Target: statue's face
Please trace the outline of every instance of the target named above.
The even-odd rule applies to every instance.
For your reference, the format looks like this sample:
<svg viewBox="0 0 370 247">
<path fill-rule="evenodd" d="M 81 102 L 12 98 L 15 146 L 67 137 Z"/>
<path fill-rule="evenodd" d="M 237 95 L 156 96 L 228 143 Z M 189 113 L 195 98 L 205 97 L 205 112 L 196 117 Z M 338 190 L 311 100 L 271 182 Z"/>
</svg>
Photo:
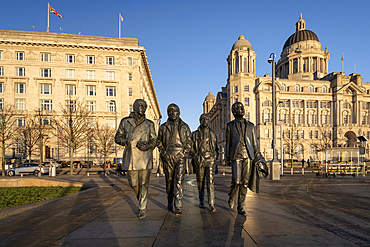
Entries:
<svg viewBox="0 0 370 247">
<path fill-rule="evenodd" d="M 178 119 L 180 114 L 180 112 L 175 108 L 177 107 L 170 107 L 167 112 L 168 114 L 168 118 L 172 121 L 174 121 Z"/>
<path fill-rule="evenodd" d="M 134 109 L 136 113 L 140 115 L 140 116 L 144 116 L 146 111 L 147 105 L 145 104 L 146 103 L 141 101 L 136 104 L 135 105 L 135 109 Z"/>
<path fill-rule="evenodd" d="M 209 122 L 210 122 L 209 118 L 206 116 L 202 116 L 201 115 L 200 120 L 201 127 L 206 128 L 209 126 Z"/>
<path fill-rule="evenodd" d="M 236 118 L 240 117 L 239 118 L 244 116 L 245 114 L 244 106 L 239 102 L 235 103 L 235 104 L 232 109 L 232 112 L 235 118 Z"/>
</svg>

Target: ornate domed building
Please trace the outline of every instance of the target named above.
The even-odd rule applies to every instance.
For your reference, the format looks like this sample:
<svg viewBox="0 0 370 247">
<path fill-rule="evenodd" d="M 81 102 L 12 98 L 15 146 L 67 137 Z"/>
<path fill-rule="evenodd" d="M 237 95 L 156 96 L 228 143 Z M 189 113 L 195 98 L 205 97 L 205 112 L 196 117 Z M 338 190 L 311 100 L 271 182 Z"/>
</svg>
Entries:
<svg viewBox="0 0 370 247">
<path fill-rule="evenodd" d="M 330 147 L 352 147 L 356 146 L 358 136 L 365 136 L 370 139 L 370 117 L 369 113 L 370 103 L 370 84 L 362 82 L 361 75 L 354 73 L 347 75 L 343 72 L 328 72 L 328 64 L 330 56 L 327 48 L 323 49 L 318 37 L 314 32 L 306 29 L 306 24 L 301 15 L 297 23 L 295 32 L 286 40 L 279 59 L 276 65 L 276 78 L 275 82 L 277 105 L 277 123 L 282 125 L 282 132 L 279 131 L 280 127 L 276 125 L 277 133 L 276 148 L 280 150 L 280 138 L 282 138 L 285 151 L 284 159 L 290 158 L 289 152 L 293 154 L 294 159 L 303 159 L 320 160 L 317 151 Z M 211 109 L 204 107 L 204 112 L 209 113 L 211 118 L 211 126 L 218 136 L 221 154 L 223 154 L 225 139 L 225 124 L 233 119 L 231 108 L 232 104 L 238 101 L 244 104 L 246 111 L 245 118 L 256 125 L 260 148 L 267 160 L 272 159 L 272 80 L 271 75 L 257 76 L 255 66 L 257 55 L 250 42 L 242 35 L 233 45 L 227 58 L 228 74 L 226 86 L 217 94 L 216 101 Z M 207 96 L 203 104 L 210 106 L 211 101 Z M 221 160 L 224 155 L 220 155 Z"/>
</svg>

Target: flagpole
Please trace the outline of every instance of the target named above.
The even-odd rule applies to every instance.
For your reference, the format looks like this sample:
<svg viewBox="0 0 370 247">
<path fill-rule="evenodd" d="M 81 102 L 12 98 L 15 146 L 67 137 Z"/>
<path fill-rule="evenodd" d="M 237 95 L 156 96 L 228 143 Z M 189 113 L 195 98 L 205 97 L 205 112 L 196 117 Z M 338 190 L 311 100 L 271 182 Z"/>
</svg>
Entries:
<svg viewBox="0 0 370 247">
<path fill-rule="evenodd" d="M 48 2 L 47 16 L 47 32 L 49 32 L 49 15 L 50 11 L 48 10 L 50 10 L 50 6 Z"/>
<path fill-rule="evenodd" d="M 342 73 L 344 70 L 344 53 L 342 53 Z"/>
<path fill-rule="evenodd" d="M 121 13 L 119 13 L 119 38 L 121 38 L 121 20 L 122 16 L 121 18 Z"/>
</svg>

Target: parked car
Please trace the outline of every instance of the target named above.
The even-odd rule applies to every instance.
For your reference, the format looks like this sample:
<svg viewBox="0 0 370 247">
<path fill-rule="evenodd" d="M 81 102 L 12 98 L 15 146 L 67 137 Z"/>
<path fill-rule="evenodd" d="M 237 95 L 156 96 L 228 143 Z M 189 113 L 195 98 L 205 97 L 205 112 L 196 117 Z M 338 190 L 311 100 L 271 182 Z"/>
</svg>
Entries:
<svg viewBox="0 0 370 247">
<path fill-rule="evenodd" d="M 14 167 L 10 169 L 7 170 L 6 173 L 8 176 L 12 176 L 24 174 L 31 174 L 31 173 L 37 176 L 40 171 L 39 163 L 25 163 L 18 166 L 19 167 Z M 42 174 L 49 174 L 50 164 L 47 163 L 43 163 L 41 167 L 41 170 Z"/>
<path fill-rule="evenodd" d="M 52 166 L 56 166 L 58 169 L 60 167 L 61 169 L 62 165 L 63 164 L 58 163 L 55 161 L 47 161 L 43 163 L 47 163 L 51 165 Z"/>
</svg>

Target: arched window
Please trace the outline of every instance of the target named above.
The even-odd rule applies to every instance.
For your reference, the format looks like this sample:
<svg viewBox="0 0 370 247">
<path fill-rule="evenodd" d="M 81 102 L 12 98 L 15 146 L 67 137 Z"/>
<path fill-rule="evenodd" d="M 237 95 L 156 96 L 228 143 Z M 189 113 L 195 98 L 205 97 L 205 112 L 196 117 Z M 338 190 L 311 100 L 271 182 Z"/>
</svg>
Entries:
<svg viewBox="0 0 370 247">
<path fill-rule="evenodd" d="M 268 107 L 270 103 L 268 102 L 270 101 L 264 101 L 263 106 Z"/>
<path fill-rule="evenodd" d="M 286 86 L 283 84 L 281 85 L 282 91 L 286 91 Z"/>
<path fill-rule="evenodd" d="M 300 92 L 300 86 L 299 85 L 295 85 L 294 88 L 295 93 L 296 92 Z"/>
<path fill-rule="evenodd" d="M 314 92 L 314 87 L 310 85 L 309 87 L 308 85 L 308 92 Z"/>
<path fill-rule="evenodd" d="M 322 92 L 325 93 L 327 93 L 327 87 L 325 86 L 322 87 Z"/>
<path fill-rule="evenodd" d="M 312 145 L 310 147 L 310 154 L 316 154 L 316 147 Z"/>
<path fill-rule="evenodd" d="M 296 148 L 296 153 L 299 154 L 303 154 L 303 146 L 301 145 L 297 145 Z"/>
</svg>

